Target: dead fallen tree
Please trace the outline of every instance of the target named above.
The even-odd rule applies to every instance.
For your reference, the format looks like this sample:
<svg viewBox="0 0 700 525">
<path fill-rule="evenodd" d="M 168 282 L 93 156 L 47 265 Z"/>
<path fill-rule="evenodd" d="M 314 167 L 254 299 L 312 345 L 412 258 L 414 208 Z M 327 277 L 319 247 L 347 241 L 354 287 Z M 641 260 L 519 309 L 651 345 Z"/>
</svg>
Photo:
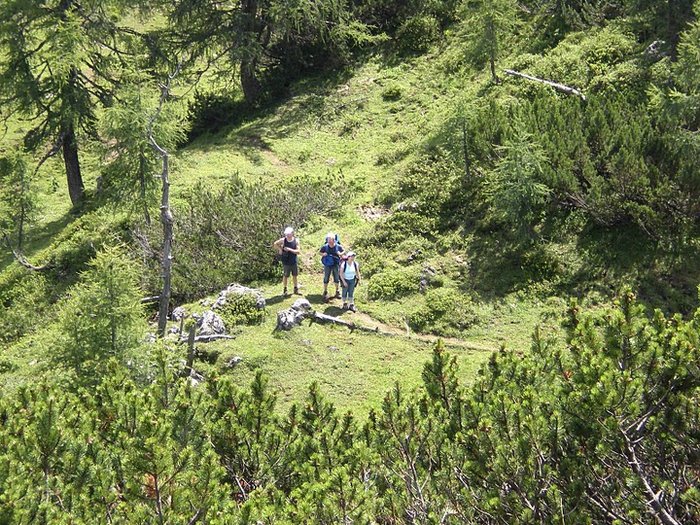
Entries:
<svg viewBox="0 0 700 525">
<path fill-rule="evenodd" d="M 312 323 L 316 322 L 320 324 L 327 324 L 343 326 L 353 331 L 356 330 L 377 334 L 390 335 L 389 333 L 380 331 L 378 327 L 371 327 L 357 324 L 351 321 L 347 321 L 327 314 L 319 313 L 314 311 L 308 318 L 310 319 Z"/>
<path fill-rule="evenodd" d="M 39 272 L 49 270 L 53 268 L 53 261 L 50 261 L 42 265 L 37 266 L 30 263 L 22 253 L 19 249 L 15 249 L 6 233 L 3 233 L 3 240 L 7 247 L 12 253 L 14 258 L 20 265 L 29 270 Z"/>
<path fill-rule="evenodd" d="M 286 331 L 290 330 L 294 327 L 300 325 L 302 321 L 308 319 L 313 323 L 336 325 L 345 327 L 352 331 L 356 330 L 364 332 L 373 333 L 383 335 L 393 335 L 388 332 L 380 331 L 378 327 L 370 327 L 358 324 L 354 322 L 345 320 L 326 314 L 316 312 L 311 305 L 308 300 L 302 298 L 297 300 L 289 309 L 279 311 L 277 317 L 277 323 L 276 330 L 282 330 Z"/>
<path fill-rule="evenodd" d="M 585 95 L 580 91 L 575 88 L 559 83 L 544 79 L 543 79 L 513 70 L 505 69 L 504 72 L 509 75 L 514 76 L 547 85 L 557 90 L 566 94 L 578 96 L 583 100 L 586 101 Z"/>
</svg>

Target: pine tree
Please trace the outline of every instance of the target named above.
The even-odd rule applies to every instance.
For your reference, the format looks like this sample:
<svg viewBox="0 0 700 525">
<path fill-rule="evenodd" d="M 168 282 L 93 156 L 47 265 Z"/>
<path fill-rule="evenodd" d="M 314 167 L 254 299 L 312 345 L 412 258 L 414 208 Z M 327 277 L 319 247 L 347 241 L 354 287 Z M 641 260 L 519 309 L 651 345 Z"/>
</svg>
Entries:
<svg viewBox="0 0 700 525">
<path fill-rule="evenodd" d="M 35 189 L 31 181 L 26 159 L 23 154 L 13 154 L 6 157 L 0 158 L 0 234 L 20 252 L 23 247 L 27 228 L 33 219 L 35 210 Z"/>
<path fill-rule="evenodd" d="M 24 136 L 25 147 L 32 152 L 46 147 L 49 157 L 62 151 L 71 203 L 76 206 L 82 198 L 84 190 L 79 154 L 82 143 L 95 135 L 96 108 L 110 105 L 121 61 L 130 55 L 125 51 L 134 41 L 134 32 L 119 26 L 117 22 L 120 13 L 128 6 L 128 2 L 117 0 L 106 2 L 95 0 L 79 2 L 72 0 L 52 0 L 48 2 L 37 2 L 30 0 L 8 0 L 0 4 L 0 105 L 2 118 L 6 120 L 17 114 L 30 120 L 33 126 Z"/>
<path fill-rule="evenodd" d="M 140 345 L 145 333 L 144 317 L 141 304 L 136 269 L 130 259 L 118 248 L 108 248 L 97 254 L 90 264 L 90 268 L 81 276 L 81 282 L 74 287 L 69 298 L 62 307 L 59 316 L 59 338 L 56 344 L 59 354 L 74 370 L 78 381 L 92 382 L 99 380 L 109 358 L 124 359 Z"/>
</svg>

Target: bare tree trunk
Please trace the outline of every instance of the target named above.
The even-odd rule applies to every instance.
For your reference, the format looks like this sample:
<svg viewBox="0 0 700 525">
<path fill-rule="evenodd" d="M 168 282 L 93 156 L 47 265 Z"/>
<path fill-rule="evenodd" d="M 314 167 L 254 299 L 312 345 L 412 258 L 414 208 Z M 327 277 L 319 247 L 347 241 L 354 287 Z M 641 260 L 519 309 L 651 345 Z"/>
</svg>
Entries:
<svg viewBox="0 0 700 525">
<path fill-rule="evenodd" d="M 74 130 L 72 124 L 62 130 L 63 139 L 62 142 L 62 152 L 66 171 L 68 188 L 71 201 L 74 206 L 78 205 L 82 199 L 84 194 L 84 184 L 82 179 L 78 154 L 78 148 Z"/>
<path fill-rule="evenodd" d="M 168 78 L 166 83 L 161 86 L 161 94 L 158 108 L 151 118 L 148 128 L 148 135 L 149 141 L 162 160 L 161 181 L 162 187 L 160 211 L 163 230 L 163 247 L 161 255 L 162 277 L 163 285 L 159 303 L 158 336 L 165 337 L 171 292 L 173 224 L 174 220 L 169 201 L 169 153 L 158 144 L 153 135 L 153 125 L 159 116 L 166 101 L 169 96 L 172 81 L 179 72 L 180 64 L 175 71 Z"/>
<path fill-rule="evenodd" d="M 241 69 L 240 73 L 241 79 L 241 85 L 246 102 L 251 106 L 256 104 L 259 100 L 262 88 L 261 84 L 256 75 L 256 60 L 243 60 L 241 63 Z"/>
<path fill-rule="evenodd" d="M 548 80 L 539 78 L 513 70 L 505 69 L 504 72 L 509 75 L 522 78 L 547 85 L 561 92 L 572 95 L 579 96 L 582 100 L 586 101 L 585 95 L 580 91 L 572 87 Z"/>
<path fill-rule="evenodd" d="M 163 168 L 161 174 L 162 190 L 161 209 L 161 221 L 163 228 L 162 270 L 163 286 L 160 298 L 159 309 L 158 331 L 159 337 L 164 337 L 168 315 L 171 292 L 172 256 L 173 224 L 173 215 L 169 205 L 169 157 L 167 151 L 161 148 L 160 150 Z"/>
</svg>

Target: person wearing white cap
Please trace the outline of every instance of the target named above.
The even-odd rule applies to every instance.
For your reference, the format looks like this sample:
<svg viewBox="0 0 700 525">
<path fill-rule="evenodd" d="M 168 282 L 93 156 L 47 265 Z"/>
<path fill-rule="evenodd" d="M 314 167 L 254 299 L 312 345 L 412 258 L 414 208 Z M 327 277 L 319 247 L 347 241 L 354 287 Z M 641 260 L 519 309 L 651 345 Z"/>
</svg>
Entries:
<svg viewBox="0 0 700 525">
<path fill-rule="evenodd" d="M 353 312 L 357 312 L 354 303 L 354 293 L 355 287 L 359 284 L 360 278 L 359 266 L 355 259 L 356 255 L 354 251 L 347 252 L 347 258 L 340 263 L 340 276 L 342 283 L 342 291 L 343 309 L 349 309 Z"/>
<path fill-rule="evenodd" d="M 299 240 L 295 237 L 293 227 L 287 227 L 284 231 L 284 237 L 274 242 L 274 247 L 278 250 L 283 267 L 283 294 L 288 296 L 288 291 L 287 284 L 290 273 L 293 280 L 294 290 L 294 294 L 299 294 L 298 279 L 298 268 L 297 255 L 301 252 Z"/>
</svg>

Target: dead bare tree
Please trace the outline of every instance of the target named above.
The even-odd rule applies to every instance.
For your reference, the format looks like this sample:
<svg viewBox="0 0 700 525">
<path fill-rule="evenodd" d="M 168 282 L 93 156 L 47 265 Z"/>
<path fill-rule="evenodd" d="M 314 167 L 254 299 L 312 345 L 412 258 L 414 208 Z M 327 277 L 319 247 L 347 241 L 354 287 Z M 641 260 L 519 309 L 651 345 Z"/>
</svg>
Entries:
<svg viewBox="0 0 700 525">
<path fill-rule="evenodd" d="M 547 85 L 557 90 L 566 94 L 578 96 L 584 101 L 586 101 L 585 95 L 580 91 L 572 87 L 563 84 L 540 78 L 516 71 L 505 68 L 504 72 L 509 75 L 514 76 Z"/>
<path fill-rule="evenodd" d="M 170 205 L 169 194 L 170 185 L 169 178 L 169 156 L 168 151 L 159 145 L 154 136 L 153 128 L 156 121 L 159 117 L 166 102 L 169 97 L 173 81 L 180 71 L 181 66 L 179 62 L 173 73 L 169 74 L 165 83 L 160 86 L 161 92 L 158 107 L 149 121 L 147 132 L 149 142 L 161 159 L 162 163 L 161 178 L 162 189 L 161 194 L 160 216 L 163 229 L 163 247 L 161 255 L 162 277 L 163 285 L 159 303 L 158 336 L 162 338 L 165 334 L 171 294 L 173 225 L 174 219 Z"/>
</svg>

